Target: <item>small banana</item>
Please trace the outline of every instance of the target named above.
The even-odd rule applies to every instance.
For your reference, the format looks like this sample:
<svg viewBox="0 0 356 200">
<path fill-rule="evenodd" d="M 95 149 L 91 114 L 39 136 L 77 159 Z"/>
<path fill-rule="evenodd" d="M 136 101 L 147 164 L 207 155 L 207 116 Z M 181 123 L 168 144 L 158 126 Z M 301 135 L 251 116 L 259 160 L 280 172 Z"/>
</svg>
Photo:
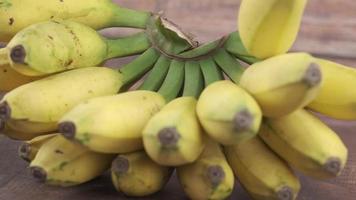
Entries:
<svg viewBox="0 0 356 200">
<path fill-rule="evenodd" d="M 244 73 L 239 84 L 252 95 L 260 105 L 264 115 L 268 117 L 280 117 L 291 113 L 309 104 L 317 95 L 320 89 L 322 82 L 322 73 L 320 68 L 315 59 L 308 54 L 304 53 L 289 53 L 291 54 L 280 55 L 252 65 Z"/>
<path fill-rule="evenodd" d="M 185 66 L 185 73 L 184 80 L 185 78 L 183 92 L 182 96 L 190 96 L 198 98 L 200 95 L 204 87 L 204 79 L 203 74 L 201 70 L 199 62 L 195 61 L 186 61 Z"/>
<path fill-rule="evenodd" d="M 24 124 L 18 124 L 18 126 L 17 126 L 13 124 L 9 124 L 9 121 L 6 122 L 3 118 L 0 117 L 0 134 L 3 134 L 10 138 L 10 139 L 23 141 L 30 140 L 34 139 L 35 137 L 47 134 L 48 133 L 39 133 L 34 131 L 32 132 L 28 132 L 30 130 L 26 129 L 27 128 L 32 128 L 32 126 L 37 129 L 44 129 L 47 127 L 44 127 L 40 124 L 35 124 L 37 125 L 32 124 L 31 126 L 24 126 Z M 23 132 L 26 131 L 28 131 L 27 132 Z"/>
<path fill-rule="evenodd" d="M 289 115 L 279 119 L 268 119 L 262 128 L 260 135 L 271 148 L 294 167 L 309 176 L 319 179 L 333 178 L 339 175 L 345 166 L 347 159 L 347 149 L 336 133 L 329 128 L 316 117 L 304 110 L 299 110 Z"/>
<path fill-rule="evenodd" d="M 111 173 L 112 181 L 114 185 L 117 190 L 122 192 L 126 195 L 133 197 L 141 197 L 154 194 L 159 191 L 165 186 L 172 174 L 173 170 L 172 168 L 161 166 L 151 160 L 148 156 L 144 151 L 141 151 L 132 153 L 120 155 L 113 161 L 111 169 Z"/>
<path fill-rule="evenodd" d="M 344 120 L 356 120 L 356 91 L 350 89 L 350 85 L 356 85 L 356 70 L 350 67 L 347 67 L 340 64 L 325 60 L 317 59 L 317 63 L 320 65 L 323 75 L 323 83 L 320 91 L 316 98 L 314 99 L 308 107 L 318 112 L 326 115 L 333 118 Z"/>
<path fill-rule="evenodd" d="M 207 138 L 205 149 L 198 159 L 194 163 L 182 166 L 177 168 L 177 173 L 179 181 L 183 188 L 186 194 L 192 199 L 201 200 L 205 199 L 218 200 L 225 199 L 230 196 L 233 190 L 234 186 L 234 175 L 232 170 L 227 162 L 225 157 L 219 144 L 212 140 Z"/>
<path fill-rule="evenodd" d="M 256 0 L 243 0 L 240 6 L 238 24 L 238 26 L 243 43 L 249 53 L 254 56 L 262 59 L 285 53 L 291 48 L 297 36 L 301 22 L 305 7 L 307 3 L 307 0 L 262 0 L 264 1 Z"/>
<path fill-rule="evenodd" d="M 174 100 L 168 104 L 148 122 L 143 131 L 143 141 L 146 152 L 153 160 L 161 165 L 168 166 L 178 166 L 194 162 L 200 155 L 204 148 L 204 136 L 195 112 L 197 100 L 193 97 L 182 97 Z"/>
<path fill-rule="evenodd" d="M 168 72 L 169 68 L 170 65 L 172 61 L 163 55 L 157 60 L 157 61 L 147 77 L 142 84 L 139 89 L 141 90 L 158 91 L 162 84 Z"/>
<path fill-rule="evenodd" d="M 257 137 L 252 139 L 238 145 L 225 147 L 225 152 L 229 163 L 237 177 L 243 186 L 254 199 L 259 200 L 295 200 L 300 189 L 300 182 L 286 163 L 275 154 Z"/>
<path fill-rule="evenodd" d="M 43 145 L 50 140 L 58 135 L 59 134 L 49 134 L 47 135 L 39 136 L 31 140 L 23 142 L 19 147 L 18 150 L 18 155 L 24 160 L 28 162 L 30 162 L 34 159 L 42 145 Z"/>
<path fill-rule="evenodd" d="M 200 64 L 204 79 L 205 85 L 205 87 L 215 82 L 219 81 L 223 79 L 223 74 L 222 72 L 217 65 L 215 61 L 211 58 L 204 60 L 202 60 L 199 62 Z"/>
<path fill-rule="evenodd" d="M 93 151 L 105 153 L 127 153 L 143 149 L 142 138 L 142 131 L 145 125 L 153 115 L 159 111 L 165 104 L 164 98 L 158 93 L 147 91 L 133 91 L 111 96 L 94 98 L 82 103 L 75 107 L 62 117 L 59 123 L 59 132 L 69 139 L 74 140 L 86 146 Z"/>
<path fill-rule="evenodd" d="M 47 142 L 40 148 L 35 158 L 30 165 L 30 170 L 34 178 L 41 182 L 51 185 L 67 187 L 81 184 L 89 181 L 101 175 L 109 168 L 112 161 L 115 157 L 115 155 L 109 154 L 103 154 L 92 152 L 79 144 L 73 143 L 69 141 L 60 135 L 58 135 Z"/>
<path fill-rule="evenodd" d="M 245 91 L 230 81 L 219 81 L 214 83 L 213 83 L 206 88 L 201 95 L 198 101 L 197 108 L 197 112 L 200 122 L 207 133 L 214 139 L 220 143 L 226 145 L 232 145 L 249 139 L 253 137 L 257 134 L 262 118 L 262 113 L 256 101 Z"/>
</svg>

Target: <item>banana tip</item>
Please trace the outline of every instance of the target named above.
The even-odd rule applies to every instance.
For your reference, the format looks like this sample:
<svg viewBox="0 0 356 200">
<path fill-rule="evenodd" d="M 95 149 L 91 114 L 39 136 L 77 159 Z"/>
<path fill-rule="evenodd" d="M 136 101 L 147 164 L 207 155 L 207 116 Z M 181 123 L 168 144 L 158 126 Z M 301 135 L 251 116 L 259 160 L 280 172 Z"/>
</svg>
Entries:
<svg viewBox="0 0 356 200">
<path fill-rule="evenodd" d="M 43 168 L 39 167 L 32 167 L 30 168 L 32 176 L 37 180 L 40 182 L 45 182 L 47 178 L 47 174 L 45 170 Z"/>
<path fill-rule="evenodd" d="M 158 138 L 161 145 L 166 148 L 175 147 L 179 141 L 180 137 L 180 135 L 176 128 L 174 127 L 168 127 L 170 128 L 165 128 L 161 130 L 158 134 Z"/>
<path fill-rule="evenodd" d="M 2 120 L 6 120 L 10 119 L 11 115 L 11 109 L 7 102 L 5 101 L 1 103 L 0 106 L 0 118 L 4 119 Z"/>
<path fill-rule="evenodd" d="M 293 191 L 290 187 L 286 186 L 283 187 L 277 192 L 277 196 L 279 200 L 292 200 L 294 199 L 294 195 Z"/>
<path fill-rule="evenodd" d="M 29 161 L 30 160 L 29 156 L 30 158 L 31 146 L 29 144 L 25 143 L 24 143 L 22 144 L 21 144 L 18 151 L 21 158 L 22 158 L 27 161 Z"/>
<path fill-rule="evenodd" d="M 76 127 L 74 123 L 72 122 L 66 121 L 68 122 L 63 122 L 58 125 L 59 134 L 60 132 L 65 138 L 70 139 L 74 139 L 75 137 L 76 131 Z"/>
<path fill-rule="evenodd" d="M 130 166 L 129 161 L 129 160 L 121 156 L 119 156 L 113 161 L 112 166 L 112 171 L 117 174 L 124 174 L 128 172 Z"/>
<path fill-rule="evenodd" d="M 240 132 L 242 132 L 250 129 L 253 123 L 253 117 L 251 113 L 247 110 L 243 110 L 243 111 L 238 112 L 235 116 L 233 120 L 234 127 L 235 131 Z"/>
<path fill-rule="evenodd" d="M 329 159 L 328 159 L 324 166 L 324 169 L 328 172 L 336 176 L 341 172 L 342 168 L 342 163 L 340 159 L 338 158 L 331 158 Z"/>
<path fill-rule="evenodd" d="M 25 62 L 26 55 L 26 51 L 23 45 L 18 45 L 16 46 L 11 49 L 10 56 L 12 61 L 16 63 L 24 64 Z"/>
<path fill-rule="evenodd" d="M 315 63 L 311 63 L 306 72 L 304 77 L 304 81 L 309 87 L 313 87 L 319 85 L 321 83 L 322 77 L 322 73 L 319 65 Z"/>
<path fill-rule="evenodd" d="M 224 179 L 225 177 L 225 173 L 221 166 L 217 165 L 213 166 L 208 167 L 207 172 L 207 176 L 209 180 L 213 186 L 213 187 L 217 187 Z"/>
</svg>

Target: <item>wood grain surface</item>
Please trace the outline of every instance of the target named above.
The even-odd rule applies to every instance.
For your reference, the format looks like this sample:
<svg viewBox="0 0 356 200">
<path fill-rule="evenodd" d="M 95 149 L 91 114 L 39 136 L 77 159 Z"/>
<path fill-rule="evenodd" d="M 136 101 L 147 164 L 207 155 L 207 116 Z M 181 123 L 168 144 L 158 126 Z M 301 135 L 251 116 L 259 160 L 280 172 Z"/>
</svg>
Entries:
<svg viewBox="0 0 356 200">
<path fill-rule="evenodd" d="M 307 51 L 317 56 L 330 59 L 351 66 L 356 64 L 356 1 L 348 0 L 309 0 L 308 6 L 299 37 L 292 51 Z M 95 180 L 83 185 L 71 188 L 57 188 L 40 184 L 31 178 L 27 169 L 27 164 L 17 157 L 17 147 L 19 143 L 0 136 L 0 200 L 27 200 L 31 199 L 42 200 L 60 200 L 67 199 L 90 200 L 98 199 L 121 200 L 131 199 L 115 191 L 107 174 Z M 237 26 L 236 19 L 239 2 L 238 0 L 115 0 L 118 4 L 132 8 L 156 11 L 163 11 L 167 17 L 178 23 L 181 27 L 195 35 L 200 42 L 205 42 L 215 39 L 235 30 Z M 321 182 L 300 175 L 303 187 L 298 199 L 303 200 L 356 200 L 356 122 L 344 122 L 323 118 L 341 137 L 349 149 L 349 160 L 346 168 L 340 177 L 333 180 Z M 176 200 L 187 199 L 174 176 L 167 186 L 160 193 L 144 199 L 151 200 Z M 246 200 L 250 199 L 243 189 L 237 184 L 231 199 Z M 105 33 L 109 35 L 122 34 L 127 30 L 117 29 L 111 29 Z M 119 65 L 123 61 L 113 61 L 108 64 Z"/>
</svg>

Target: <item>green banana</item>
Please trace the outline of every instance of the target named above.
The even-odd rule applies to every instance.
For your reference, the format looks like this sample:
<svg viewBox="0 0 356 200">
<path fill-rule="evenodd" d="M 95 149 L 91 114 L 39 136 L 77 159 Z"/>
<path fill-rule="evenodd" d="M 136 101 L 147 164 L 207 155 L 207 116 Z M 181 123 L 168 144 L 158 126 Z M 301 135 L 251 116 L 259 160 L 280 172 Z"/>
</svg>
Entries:
<svg viewBox="0 0 356 200">
<path fill-rule="evenodd" d="M 291 53 L 274 57 L 261 62 L 256 63 L 247 68 L 242 77 L 240 83 L 241 87 L 245 89 L 254 97 L 261 107 L 264 115 L 268 117 L 279 117 L 284 116 L 308 105 L 317 95 L 322 84 L 322 73 L 320 68 L 313 57 L 305 53 Z"/>
<path fill-rule="evenodd" d="M 301 22 L 305 7 L 307 3 L 307 0 L 262 0 L 264 1 L 256 0 L 243 0 L 240 6 L 238 22 L 238 26 L 242 41 L 248 52 L 252 55 L 258 58 L 266 58 L 285 53 L 291 48 L 297 36 Z"/>
<path fill-rule="evenodd" d="M 219 66 L 232 81 L 238 84 L 243 73 L 243 68 L 242 66 L 232 55 L 228 53 L 225 49 L 222 48 L 218 50 L 218 52 L 214 55 L 214 59 Z"/>
<path fill-rule="evenodd" d="M 105 153 L 127 153 L 143 149 L 142 138 L 142 131 L 145 125 L 153 115 L 159 111 L 165 104 L 165 100 L 160 94 L 149 91 L 133 91 L 111 96 L 94 98 L 80 104 L 75 107 L 62 117 L 59 123 L 59 132 L 63 134 L 67 139 L 73 140 L 87 147 L 93 151 Z"/>
<path fill-rule="evenodd" d="M 36 0 L 0 0 L 0 41 L 4 42 L 8 41 L 18 32 L 26 27 L 36 23 L 53 19 L 63 19 L 72 20 L 86 25 L 98 30 L 102 28 L 124 26 L 124 27 L 145 28 L 148 20 L 151 14 L 147 12 L 136 11 L 121 7 L 115 4 L 110 0 L 81 0 L 59 1 L 52 1 L 44 2 Z"/>
<path fill-rule="evenodd" d="M 194 162 L 200 155 L 204 148 L 204 136 L 195 112 L 197 100 L 193 97 L 180 97 L 170 102 L 148 122 L 143 131 L 143 141 L 146 152 L 154 161 L 161 165 L 168 166 L 178 166 Z"/>
<path fill-rule="evenodd" d="M 111 169 L 111 173 L 112 181 L 115 187 L 118 191 L 122 192 L 126 195 L 133 197 L 141 197 L 154 194 L 159 191 L 165 186 L 172 174 L 173 170 L 171 168 L 158 165 L 158 164 L 152 161 L 144 151 L 141 151 L 132 153 L 120 155 L 113 161 Z"/>
<path fill-rule="evenodd" d="M 338 135 L 329 128 L 313 115 L 304 110 L 299 110 L 287 116 L 277 119 L 268 119 L 262 128 L 260 135 L 271 148 L 294 167 L 309 176 L 320 179 L 333 178 L 340 174 L 345 166 L 347 158 L 347 149 Z"/>
<path fill-rule="evenodd" d="M 219 144 L 215 142 L 210 139 L 207 139 L 205 149 L 198 159 L 194 163 L 182 166 L 177 168 L 177 173 L 179 181 L 183 188 L 185 192 L 189 197 L 191 199 L 203 199 L 218 200 L 225 199 L 230 196 L 233 190 L 234 186 L 234 176 L 233 172 L 226 159 Z"/>
<path fill-rule="evenodd" d="M 211 58 L 208 59 L 200 61 L 200 64 L 204 79 L 205 87 L 215 82 L 219 81 L 223 79 L 223 75 L 221 71 L 218 67 L 214 60 Z"/>
<path fill-rule="evenodd" d="M 295 200 L 300 189 L 300 182 L 286 163 L 275 154 L 257 137 L 252 139 L 238 145 L 225 147 L 225 152 L 227 159 L 235 174 L 243 186 L 252 197 L 257 200 Z"/>
<path fill-rule="evenodd" d="M 185 64 L 185 79 L 183 92 L 182 96 L 190 96 L 198 98 L 203 89 L 204 85 L 204 80 L 202 72 L 200 68 L 199 62 L 191 61 L 187 61 Z"/>
<path fill-rule="evenodd" d="M 257 134 L 262 118 L 262 113 L 256 101 L 245 91 L 230 81 L 218 81 L 210 85 L 204 90 L 199 99 L 197 105 L 197 114 L 202 125 L 205 130 L 209 135 L 211 137 L 220 143 L 226 145 L 231 145 L 239 143 L 249 139 Z"/>
<path fill-rule="evenodd" d="M 66 187 L 78 185 L 89 181 L 103 174 L 106 170 L 110 168 L 110 165 L 115 156 L 110 154 L 102 154 L 89 151 L 88 149 L 78 144 L 70 142 L 60 135 L 59 135 L 42 145 L 35 158 L 30 165 L 30 170 L 34 178 L 41 182 L 51 185 Z"/>
<path fill-rule="evenodd" d="M 28 162 L 30 162 L 34 159 L 38 152 L 42 145 L 43 146 L 46 142 L 59 135 L 57 134 L 49 134 L 47 135 L 39 136 L 31 140 L 23 142 L 19 147 L 18 150 L 18 155 L 24 160 Z"/>
</svg>

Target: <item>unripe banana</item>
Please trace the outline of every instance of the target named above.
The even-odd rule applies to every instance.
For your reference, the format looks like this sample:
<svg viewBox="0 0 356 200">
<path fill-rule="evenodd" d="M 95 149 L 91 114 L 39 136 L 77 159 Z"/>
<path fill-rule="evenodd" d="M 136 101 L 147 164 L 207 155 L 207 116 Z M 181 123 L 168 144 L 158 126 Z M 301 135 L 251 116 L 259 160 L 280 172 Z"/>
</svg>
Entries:
<svg viewBox="0 0 356 200">
<path fill-rule="evenodd" d="M 74 70 L 51 76 L 22 86 L 6 94 L 3 98 L 0 104 L 0 118 L 7 119 L 7 125 L 11 128 L 20 132 L 28 133 L 32 136 L 36 136 L 53 131 L 57 130 L 57 123 L 62 116 L 80 102 L 95 97 L 114 94 L 118 92 L 122 84 L 122 76 L 116 71 L 108 68 L 93 67 Z"/>
<path fill-rule="evenodd" d="M 143 140 L 145 149 L 147 153 L 153 160 L 161 165 L 168 166 L 178 166 L 194 162 L 200 155 L 204 148 L 204 140 L 203 132 L 201 128 L 195 111 L 197 100 L 193 97 L 182 97 L 174 100 L 168 104 L 148 122 L 143 131 Z"/>
<path fill-rule="evenodd" d="M 51 185 L 62 186 L 64 187 L 78 185 L 89 181 L 101 175 L 109 168 L 111 163 L 115 156 L 110 154 L 103 154 L 92 152 L 79 144 L 73 143 L 69 141 L 60 135 L 58 135 L 43 145 L 38 152 L 35 158 L 30 165 L 30 169 L 33 176 L 39 181 Z"/>
<path fill-rule="evenodd" d="M 31 140 L 23 142 L 19 147 L 18 150 L 18 155 L 24 160 L 28 162 L 30 162 L 34 159 L 42 145 L 49 141 L 53 138 L 59 135 L 57 134 L 49 134 L 47 135 L 39 136 Z"/>
<path fill-rule="evenodd" d="M 347 67 L 343 65 L 329 61 L 320 59 L 317 59 L 316 62 L 320 65 L 323 75 L 323 83 L 320 91 L 316 98 L 312 102 L 308 107 L 318 112 L 333 118 L 344 120 L 356 120 L 356 111 L 355 107 L 356 103 L 356 91 L 355 91 L 349 87 L 356 84 L 356 70 L 350 67 Z"/>
<path fill-rule="evenodd" d="M 224 145 L 231 145 L 243 142 L 255 136 L 258 132 L 262 117 L 262 113 L 256 101 L 245 91 L 230 81 L 220 81 L 213 83 L 206 88 L 201 95 L 198 101 L 197 108 L 197 112 L 200 122 L 207 133 L 215 140 Z"/>
<path fill-rule="evenodd" d="M 233 190 L 234 186 L 234 176 L 233 172 L 226 159 L 219 144 L 214 141 L 210 139 L 207 139 L 205 149 L 198 159 L 194 163 L 182 166 L 177 168 L 177 172 L 178 178 L 185 192 L 189 197 L 190 199 L 199 200 L 207 199 L 214 200 L 220 200 L 228 198 L 231 194 Z"/>
<path fill-rule="evenodd" d="M 161 109 L 165 104 L 164 98 L 158 93 L 147 91 L 133 91 L 111 96 L 101 97 L 92 99 L 78 105 L 62 117 L 59 123 L 59 131 L 67 138 L 78 142 L 96 152 L 109 153 L 127 153 L 143 149 L 142 138 L 142 130 L 151 117 Z"/>
<path fill-rule="evenodd" d="M 332 178 L 338 176 L 345 166 L 347 159 L 347 149 L 336 133 L 329 128 L 316 117 L 304 110 L 299 110 L 289 115 L 279 119 L 268 119 L 262 128 L 260 135 L 271 148 L 294 167 L 309 176 L 320 179 Z"/>
<path fill-rule="evenodd" d="M 229 163 L 237 177 L 243 186 L 254 199 L 259 200 L 295 200 L 300 189 L 300 182 L 286 163 L 282 160 L 274 153 L 257 137 L 252 139 L 238 145 L 227 147 L 225 147 L 225 152 Z"/>
<path fill-rule="evenodd" d="M 171 168 L 158 165 L 158 164 L 152 161 L 144 151 L 141 151 L 132 153 L 120 155 L 113 161 L 111 169 L 111 175 L 113 183 L 115 187 L 118 191 L 122 192 L 126 195 L 133 197 L 141 197 L 151 195 L 161 190 L 165 186 L 172 174 L 173 170 Z"/>
<path fill-rule="evenodd" d="M 239 29 L 242 41 L 248 52 L 252 55 L 258 58 L 266 58 L 285 53 L 291 48 L 297 36 L 307 1 L 308 0 L 243 0 L 240 7 L 238 24 L 239 22 Z"/>
<path fill-rule="evenodd" d="M 53 19 L 64 19 L 73 20 L 77 22 L 85 24 L 95 29 L 100 29 L 115 26 L 127 26 L 131 27 L 144 28 L 150 15 L 149 13 L 141 12 L 119 7 L 120 6 L 114 4 L 111 0 L 68 0 L 70 1 L 53 0 L 44 2 L 36 0 L 0 0 L 0 41 L 4 42 L 8 41 L 19 31 L 26 27 L 36 23 Z"/>
<path fill-rule="evenodd" d="M 244 73 L 241 79 L 241 87 L 245 88 L 256 100 L 260 105 L 264 115 L 268 117 L 280 117 L 291 113 L 309 104 L 318 94 L 322 81 L 322 73 L 320 68 L 313 57 L 305 53 L 289 53 L 291 54 L 280 55 L 252 65 Z"/>
</svg>

